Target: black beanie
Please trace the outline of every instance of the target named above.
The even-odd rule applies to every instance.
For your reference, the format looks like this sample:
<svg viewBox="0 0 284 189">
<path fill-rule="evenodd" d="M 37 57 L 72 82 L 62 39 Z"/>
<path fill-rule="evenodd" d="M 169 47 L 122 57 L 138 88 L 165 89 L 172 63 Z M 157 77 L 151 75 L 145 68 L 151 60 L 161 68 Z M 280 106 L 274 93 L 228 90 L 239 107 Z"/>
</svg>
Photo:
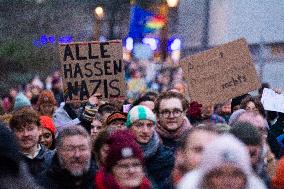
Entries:
<svg viewBox="0 0 284 189">
<path fill-rule="evenodd" d="M 245 144 L 248 145 L 261 145 L 262 143 L 261 135 L 260 134 L 258 130 L 252 124 L 245 122 L 236 122 L 232 127 L 230 131 L 231 135 L 232 134 Z"/>
</svg>

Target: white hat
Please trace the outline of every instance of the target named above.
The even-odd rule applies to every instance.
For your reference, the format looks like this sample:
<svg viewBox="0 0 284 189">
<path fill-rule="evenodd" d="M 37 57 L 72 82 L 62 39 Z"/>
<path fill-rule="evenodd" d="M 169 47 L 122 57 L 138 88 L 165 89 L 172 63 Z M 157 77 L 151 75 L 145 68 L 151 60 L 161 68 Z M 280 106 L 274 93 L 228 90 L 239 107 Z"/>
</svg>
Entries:
<svg viewBox="0 0 284 189">
<path fill-rule="evenodd" d="M 228 134 L 225 134 L 219 137 L 218 137 L 213 141 L 205 147 L 200 166 L 200 169 L 203 174 L 204 175 L 208 173 L 212 170 L 222 165 L 227 163 L 232 164 L 242 170 L 244 174 L 249 175 L 252 173 L 251 166 L 250 158 L 249 154 L 245 145 L 232 135 Z"/>
</svg>

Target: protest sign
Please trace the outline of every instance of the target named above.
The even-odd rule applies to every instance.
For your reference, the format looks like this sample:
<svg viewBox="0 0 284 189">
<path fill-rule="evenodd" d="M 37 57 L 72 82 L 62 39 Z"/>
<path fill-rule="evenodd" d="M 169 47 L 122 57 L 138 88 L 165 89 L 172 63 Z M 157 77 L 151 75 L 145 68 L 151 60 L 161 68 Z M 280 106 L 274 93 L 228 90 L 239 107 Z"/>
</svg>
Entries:
<svg viewBox="0 0 284 189">
<path fill-rule="evenodd" d="M 192 56 L 187 57 L 181 60 L 181 65 L 184 71 L 184 75 L 187 81 L 190 98 L 204 105 L 210 105 L 224 102 L 229 99 L 249 92 L 259 88 L 261 84 L 259 80 L 245 39 L 240 39 L 211 49 Z"/>
<path fill-rule="evenodd" d="M 264 88 L 262 96 L 261 101 L 263 105 L 265 110 L 281 112 L 284 113 L 284 96 L 280 94 L 278 94 L 271 89 L 265 88 Z"/>
<path fill-rule="evenodd" d="M 115 41 L 99 42 L 81 42 L 65 44 L 59 44 L 59 51 L 61 64 L 61 68 L 63 80 L 64 98 L 66 102 L 86 101 L 91 95 L 96 94 L 97 98 L 103 99 L 122 98 L 125 96 L 126 86 L 124 78 L 125 73 L 124 70 L 124 66 L 122 58 L 122 45 L 121 40 L 113 40 Z"/>
</svg>

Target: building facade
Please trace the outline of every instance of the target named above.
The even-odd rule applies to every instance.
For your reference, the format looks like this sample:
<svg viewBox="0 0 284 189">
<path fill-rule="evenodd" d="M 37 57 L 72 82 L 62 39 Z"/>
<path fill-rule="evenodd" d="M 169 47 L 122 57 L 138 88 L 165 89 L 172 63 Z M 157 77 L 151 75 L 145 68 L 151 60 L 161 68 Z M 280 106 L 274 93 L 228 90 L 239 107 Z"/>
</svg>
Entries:
<svg viewBox="0 0 284 189">
<path fill-rule="evenodd" d="M 284 1 L 280 0 L 249 0 L 251 1 L 243 0 L 181 0 L 179 8 L 179 34 L 183 42 L 183 56 L 185 56 L 231 41 L 244 37 L 249 44 L 250 50 L 260 77 L 261 81 L 270 83 L 272 87 L 279 87 L 284 89 L 284 78 L 282 73 L 284 69 Z"/>
</svg>

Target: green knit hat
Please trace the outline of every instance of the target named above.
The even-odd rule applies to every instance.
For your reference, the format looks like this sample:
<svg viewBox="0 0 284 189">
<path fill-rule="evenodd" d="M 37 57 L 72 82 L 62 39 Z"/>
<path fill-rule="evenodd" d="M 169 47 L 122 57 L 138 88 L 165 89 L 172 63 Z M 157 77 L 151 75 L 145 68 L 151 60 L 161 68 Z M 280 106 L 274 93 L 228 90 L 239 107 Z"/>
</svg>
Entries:
<svg viewBox="0 0 284 189">
<path fill-rule="evenodd" d="M 154 122 L 156 125 L 156 117 L 154 113 L 150 109 L 146 107 L 141 105 L 136 105 L 138 106 L 135 106 L 129 111 L 127 116 L 126 127 L 129 128 L 130 128 L 133 123 L 138 120 L 150 120 Z"/>
<path fill-rule="evenodd" d="M 24 107 L 30 107 L 31 105 L 31 103 L 29 99 L 21 92 L 18 94 L 17 95 L 15 99 L 14 108 L 15 111 L 20 109 Z"/>
</svg>

